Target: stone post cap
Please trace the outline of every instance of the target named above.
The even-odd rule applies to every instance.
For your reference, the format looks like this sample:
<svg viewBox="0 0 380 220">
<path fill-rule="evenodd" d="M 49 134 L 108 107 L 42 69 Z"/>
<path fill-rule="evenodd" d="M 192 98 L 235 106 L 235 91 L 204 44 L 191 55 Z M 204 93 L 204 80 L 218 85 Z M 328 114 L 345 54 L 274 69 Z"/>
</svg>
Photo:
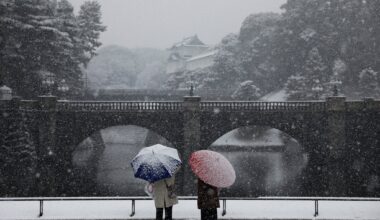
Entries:
<svg viewBox="0 0 380 220">
<path fill-rule="evenodd" d="M 184 96 L 184 101 L 187 102 L 200 102 L 201 101 L 201 97 L 199 96 Z"/>
<path fill-rule="evenodd" d="M 58 99 L 56 96 L 39 96 L 38 99 L 40 104 L 39 104 L 41 109 L 54 109 L 56 108 L 56 104 Z"/>
<path fill-rule="evenodd" d="M 11 89 L 8 87 L 4 85 L 0 87 L 0 100 L 11 100 L 12 98 L 12 89 Z"/>
<path fill-rule="evenodd" d="M 0 87 L 0 91 L 12 91 L 10 88 L 4 85 Z"/>
</svg>

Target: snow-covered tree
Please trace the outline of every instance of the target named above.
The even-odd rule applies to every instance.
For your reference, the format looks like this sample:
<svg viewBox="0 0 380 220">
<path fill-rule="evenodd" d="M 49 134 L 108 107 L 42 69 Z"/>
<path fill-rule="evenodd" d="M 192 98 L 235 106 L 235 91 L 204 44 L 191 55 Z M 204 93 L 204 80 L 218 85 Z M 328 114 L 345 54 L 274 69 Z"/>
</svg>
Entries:
<svg viewBox="0 0 380 220">
<path fill-rule="evenodd" d="M 281 15 L 276 13 L 260 13 L 258 14 L 252 14 L 245 19 L 241 27 L 239 37 L 241 44 L 239 54 L 239 58 L 245 71 L 248 75 L 240 81 L 249 80 L 253 80 L 260 88 L 264 92 L 268 92 L 281 87 L 287 77 L 280 75 L 277 67 L 279 60 L 276 56 L 276 49 L 275 39 L 279 30 L 279 21 L 281 21 Z"/>
<path fill-rule="evenodd" d="M 29 196 L 33 195 L 33 189 L 35 181 L 36 155 L 36 151 L 25 122 L 25 117 L 22 113 L 14 111 L 9 112 L 3 111 L 0 126 L 0 193 L 4 196 Z"/>
<path fill-rule="evenodd" d="M 380 91 L 379 80 L 378 73 L 375 71 L 370 67 L 362 70 L 359 74 L 359 92 L 362 97 L 377 97 Z"/>
<path fill-rule="evenodd" d="M 317 48 L 313 48 L 309 53 L 307 59 L 303 68 L 303 72 L 299 72 L 296 74 L 289 77 L 286 84 L 287 93 L 289 94 L 289 99 L 296 100 L 308 100 L 325 97 L 328 92 L 328 82 L 331 78 L 327 72 L 327 68 L 324 64 L 320 55 Z"/>
<path fill-rule="evenodd" d="M 82 77 L 81 62 L 84 58 L 84 52 L 81 46 L 80 31 L 77 20 L 74 14 L 74 9 L 72 5 L 66 0 L 59 0 L 56 10 L 56 25 L 58 29 L 62 32 L 67 34 L 67 38 L 59 40 L 57 43 L 60 47 L 56 54 L 59 58 L 62 65 L 58 70 L 57 79 L 55 79 L 59 82 L 65 80 L 68 84 L 70 88 L 70 92 L 78 92 L 82 85 Z"/>
<path fill-rule="evenodd" d="M 101 46 L 99 39 L 100 34 L 106 30 L 106 26 L 102 25 L 101 18 L 101 8 L 100 4 L 96 1 L 86 1 L 80 8 L 78 18 L 78 22 L 80 29 L 80 37 L 82 41 L 82 48 L 84 52 L 85 50 L 86 55 L 82 61 L 86 66 L 92 57 L 96 55 L 96 49 Z"/>
<path fill-rule="evenodd" d="M 305 87 L 303 93 L 305 93 L 305 98 L 308 99 L 313 99 L 317 96 L 327 93 L 327 82 L 329 81 L 330 77 L 326 70 L 328 70 L 326 65 L 324 64 L 317 48 L 313 48 L 309 53 L 303 70 L 303 74 L 305 79 Z M 321 91 L 318 91 L 319 95 L 315 94 L 316 93 L 315 88 L 320 88 Z"/>
<path fill-rule="evenodd" d="M 99 30 L 104 30 L 103 26 L 97 27 L 94 23 L 98 22 L 100 18 L 100 6 L 95 2 L 86 2 L 81 15 L 76 18 L 73 13 L 73 6 L 66 0 L 25 0 L 21 1 L 9 0 L 1 0 L 0 5 L 0 73 L 1 83 L 6 84 L 12 88 L 15 93 L 25 98 L 30 98 L 42 94 L 42 87 L 41 83 L 44 77 L 41 72 L 52 72 L 56 77 L 55 81 L 60 82 L 64 79 L 69 85 L 71 91 L 76 90 L 82 86 L 81 77 L 81 65 L 86 65 L 91 58 L 98 44 L 97 39 Z M 81 18 L 82 26 L 86 28 L 82 30 L 77 21 Z"/>
<path fill-rule="evenodd" d="M 306 89 L 306 80 L 304 76 L 303 77 L 300 73 L 296 73 L 298 74 L 291 75 L 288 79 L 285 85 L 286 86 L 286 90 L 289 98 L 289 100 L 300 100 L 305 99 L 305 92 L 304 92 Z"/>
<path fill-rule="evenodd" d="M 186 77 L 184 71 L 179 71 L 181 72 L 175 72 L 170 74 L 164 86 L 165 89 L 176 90 L 174 89 L 178 89 L 181 87 L 181 83 L 182 85 L 187 83 L 186 81 Z"/>
<path fill-rule="evenodd" d="M 219 88 L 223 88 L 227 90 L 234 89 L 238 84 L 240 79 L 243 79 L 246 74 L 241 64 L 241 61 L 238 56 L 238 53 L 240 49 L 240 41 L 237 35 L 233 34 L 230 34 L 222 39 L 221 43 L 217 47 L 218 51 L 215 56 L 214 61 L 213 71 L 216 75 L 215 81 Z"/>
<path fill-rule="evenodd" d="M 234 92 L 231 97 L 234 99 L 239 100 L 256 100 L 261 97 L 261 93 L 259 88 L 255 85 L 253 81 L 249 80 L 248 80 L 239 84 L 239 86 Z"/>
</svg>

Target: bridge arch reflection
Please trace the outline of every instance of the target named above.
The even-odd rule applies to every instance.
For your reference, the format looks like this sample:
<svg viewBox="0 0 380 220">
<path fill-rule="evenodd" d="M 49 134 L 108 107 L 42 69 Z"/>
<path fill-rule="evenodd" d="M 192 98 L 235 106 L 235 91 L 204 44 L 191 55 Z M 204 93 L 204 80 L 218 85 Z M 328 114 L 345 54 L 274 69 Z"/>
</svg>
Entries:
<svg viewBox="0 0 380 220">
<path fill-rule="evenodd" d="M 159 143 L 168 146 L 173 146 L 170 142 L 160 135 L 153 131 L 143 127 L 134 125 L 125 125 L 121 126 L 114 126 L 99 130 L 81 142 L 75 149 L 72 154 L 72 162 L 74 169 L 74 173 L 76 181 L 85 194 L 104 196 L 144 196 L 144 186 L 146 182 L 142 180 L 134 178 L 133 171 L 130 165 L 130 162 L 140 149 L 144 147 Z"/>
<path fill-rule="evenodd" d="M 235 184 L 226 190 L 222 190 L 222 195 L 229 196 L 246 196 L 250 197 L 261 196 L 299 195 L 302 190 L 302 178 L 303 172 L 307 165 L 308 159 L 308 154 L 296 139 L 277 129 L 265 126 L 243 126 L 228 132 L 220 137 L 209 146 L 209 149 L 219 152 L 226 156 L 231 162 L 235 169 L 237 178 Z"/>
</svg>

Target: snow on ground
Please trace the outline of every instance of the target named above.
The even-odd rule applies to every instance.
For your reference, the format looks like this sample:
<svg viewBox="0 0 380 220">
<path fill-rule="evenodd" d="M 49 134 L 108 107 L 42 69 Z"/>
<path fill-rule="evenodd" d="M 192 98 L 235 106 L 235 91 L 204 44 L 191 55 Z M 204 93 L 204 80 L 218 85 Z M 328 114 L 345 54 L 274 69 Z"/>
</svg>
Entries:
<svg viewBox="0 0 380 220">
<path fill-rule="evenodd" d="M 227 201 L 227 214 L 221 217 L 222 208 L 218 209 L 218 214 L 220 219 L 337 219 L 341 220 L 346 219 L 353 219 L 380 220 L 380 202 L 370 201 L 319 201 L 319 216 L 314 218 L 314 201 L 273 201 L 261 200 L 259 201 Z M 32 219 L 155 219 L 155 210 L 153 201 L 149 200 L 147 201 L 136 201 L 136 214 L 132 217 L 128 216 L 131 212 L 131 201 L 52 201 L 44 202 L 44 216 L 38 218 L 39 206 L 39 202 L 16 202 L 0 201 L 0 219 L 5 219 L 9 220 L 16 219 L 21 220 Z M 196 205 L 196 200 L 180 200 L 178 205 L 175 205 L 173 209 L 173 219 L 200 219 L 200 213 Z"/>
</svg>

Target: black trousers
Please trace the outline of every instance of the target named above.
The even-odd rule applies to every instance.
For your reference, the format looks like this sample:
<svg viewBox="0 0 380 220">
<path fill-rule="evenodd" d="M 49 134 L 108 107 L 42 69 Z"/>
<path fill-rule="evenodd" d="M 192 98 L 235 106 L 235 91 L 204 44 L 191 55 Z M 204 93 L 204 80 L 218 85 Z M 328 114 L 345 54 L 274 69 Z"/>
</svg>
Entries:
<svg viewBox="0 0 380 220">
<path fill-rule="evenodd" d="M 170 207 L 165 207 L 165 220 L 172 220 L 172 206 Z M 156 220 L 163 220 L 163 208 L 156 208 Z"/>
<path fill-rule="evenodd" d="M 217 220 L 217 208 L 203 208 L 205 209 L 201 209 L 201 220 Z"/>
</svg>

